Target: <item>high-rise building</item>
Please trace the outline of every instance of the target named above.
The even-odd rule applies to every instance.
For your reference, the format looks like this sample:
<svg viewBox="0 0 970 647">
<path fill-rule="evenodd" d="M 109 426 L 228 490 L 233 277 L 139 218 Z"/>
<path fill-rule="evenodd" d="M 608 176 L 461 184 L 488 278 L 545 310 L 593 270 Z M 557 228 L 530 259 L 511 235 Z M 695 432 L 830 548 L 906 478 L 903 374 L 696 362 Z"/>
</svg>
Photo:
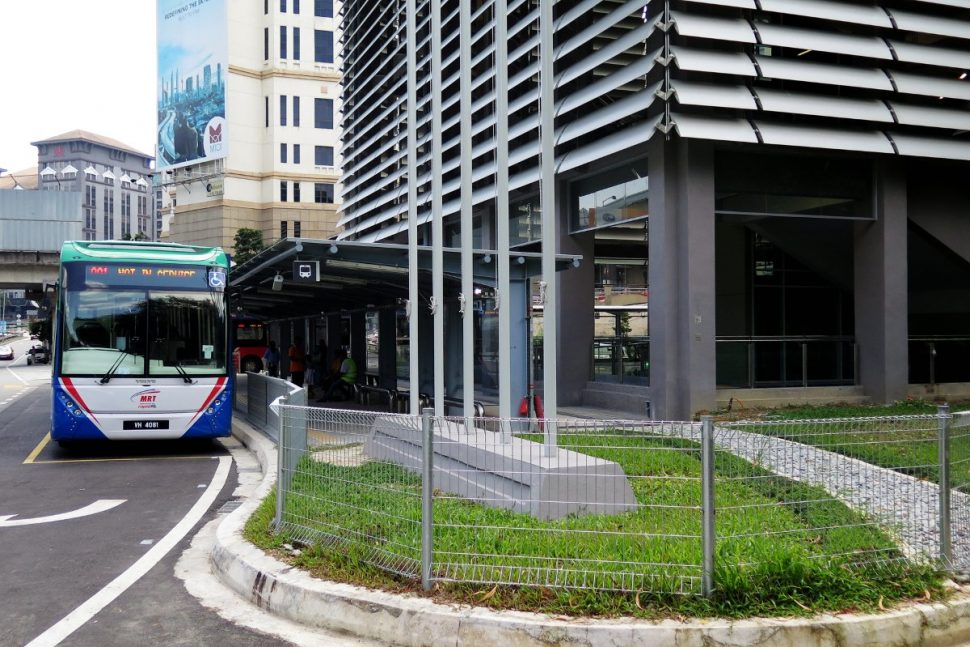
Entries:
<svg viewBox="0 0 970 647">
<path fill-rule="evenodd" d="M 73 191 L 82 193 L 83 240 L 128 239 L 142 239 L 153 240 L 155 236 L 155 202 L 152 191 L 152 157 L 111 138 L 80 130 L 76 130 L 31 143 L 38 148 L 38 188 L 47 191 Z"/>
<path fill-rule="evenodd" d="M 335 48 L 335 3 L 330 0 L 243 2 L 216 0 L 207 4 L 198 15 L 176 20 L 164 0 L 159 2 L 159 157 L 166 216 L 163 228 L 171 241 L 231 247 L 238 228 L 258 228 L 266 243 L 292 236 L 326 238 L 336 233 L 336 193 L 340 164 L 338 151 L 339 53 Z M 168 34 L 189 43 L 191 54 L 180 60 L 165 59 Z"/>
<path fill-rule="evenodd" d="M 626 3 L 603 0 L 445 0 L 405 0 L 379 5 L 367 0 L 343 2 L 343 182 L 340 238 L 404 243 L 413 217 L 421 244 L 457 247 L 461 240 L 460 208 L 472 204 L 474 246 L 501 255 L 518 250 L 583 254 L 581 266 L 547 279 L 532 303 L 555 297 L 555 313 L 545 312 L 545 340 L 556 339 L 558 402 L 607 406 L 678 419 L 740 399 L 759 403 L 786 398 L 885 401 L 953 391 L 970 379 L 970 283 L 970 8 L 952 0 L 888 0 L 874 4 L 810 0 L 670 0 Z M 499 325 L 476 330 L 476 348 L 508 349 L 487 340 Z"/>
</svg>

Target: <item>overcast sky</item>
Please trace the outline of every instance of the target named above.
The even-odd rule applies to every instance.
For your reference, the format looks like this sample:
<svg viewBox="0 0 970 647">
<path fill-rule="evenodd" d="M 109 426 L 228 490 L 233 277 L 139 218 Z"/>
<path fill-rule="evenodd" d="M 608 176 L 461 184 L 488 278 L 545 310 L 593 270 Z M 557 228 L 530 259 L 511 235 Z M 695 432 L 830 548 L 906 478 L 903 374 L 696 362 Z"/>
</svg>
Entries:
<svg viewBox="0 0 970 647">
<path fill-rule="evenodd" d="M 29 142 L 48 138 L 71 130 L 80 129 L 116 139 L 139 151 L 154 156 L 155 135 L 156 63 L 155 0 L 0 0 L 0 167 L 13 171 L 37 165 L 37 151 Z"/>
</svg>

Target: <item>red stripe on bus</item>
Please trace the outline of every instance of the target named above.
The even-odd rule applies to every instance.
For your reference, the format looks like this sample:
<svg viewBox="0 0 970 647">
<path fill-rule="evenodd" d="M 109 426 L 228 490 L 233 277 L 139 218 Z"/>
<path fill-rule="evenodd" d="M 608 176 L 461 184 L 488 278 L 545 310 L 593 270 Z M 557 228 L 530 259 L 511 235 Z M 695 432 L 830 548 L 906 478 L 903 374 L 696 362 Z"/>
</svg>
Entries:
<svg viewBox="0 0 970 647">
<path fill-rule="evenodd" d="M 81 397 L 78 392 L 71 379 L 66 377 L 61 379 L 61 381 L 72 397 L 85 412 L 96 422 L 98 422 L 96 417 Z"/>
<path fill-rule="evenodd" d="M 225 377 L 219 377 L 217 381 L 207 398 L 190 422 L 189 427 L 193 424 L 210 403 L 214 400 L 217 395 L 223 388 L 227 380 Z"/>
</svg>

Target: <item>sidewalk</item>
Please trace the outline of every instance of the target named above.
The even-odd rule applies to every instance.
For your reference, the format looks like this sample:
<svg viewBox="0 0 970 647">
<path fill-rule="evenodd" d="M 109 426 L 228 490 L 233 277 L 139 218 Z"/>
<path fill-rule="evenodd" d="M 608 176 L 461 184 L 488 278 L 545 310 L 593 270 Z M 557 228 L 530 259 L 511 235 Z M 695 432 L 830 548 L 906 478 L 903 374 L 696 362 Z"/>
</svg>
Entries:
<svg viewBox="0 0 970 647">
<path fill-rule="evenodd" d="M 416 596 L 400 596 L 339 583 L 321 581 L 272 558 L 242 538 L 242 529 L 261 499 L 271 491 L 276 477 L 276 449 L 272 442 L 244 421 L 233 421 L 234 436 L 256 455 L 264 476 L 254 495 L 220 522 L 209 562 L 218 578 L 242 598 L 275 615 L 306 625 L 387 644 L 416 647 L 502 644 L 512 646 L 586 645 L 590 647 L 617 647 L 637 645 L 689 647 L 732 646 L 867 647 L 900 646 L 945 647 L 970 644 L 970 587 L 964 588 L 948 603 L 920 604 L 878 615 L 824 615 L 809 619 L 780 619 L 665 621 L 561 619 L 534 613 L 497 612 L 482 608 L 438 604 Z"/>
</svg>

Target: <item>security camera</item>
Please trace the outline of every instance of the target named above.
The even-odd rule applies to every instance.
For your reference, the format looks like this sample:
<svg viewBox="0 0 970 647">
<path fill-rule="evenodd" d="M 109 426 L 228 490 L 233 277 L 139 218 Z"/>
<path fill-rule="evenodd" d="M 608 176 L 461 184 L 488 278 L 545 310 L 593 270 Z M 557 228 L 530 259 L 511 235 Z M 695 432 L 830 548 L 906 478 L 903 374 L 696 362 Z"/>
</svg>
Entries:
<svg viewBox="0 0 970 647">
<path fill-rule="evenodd" d="M 280 291 L 283 289 L 284 277 L 280 274 L 276 274 L 273 279 L 271 287 L 273 291 Z"/>
</svg>

